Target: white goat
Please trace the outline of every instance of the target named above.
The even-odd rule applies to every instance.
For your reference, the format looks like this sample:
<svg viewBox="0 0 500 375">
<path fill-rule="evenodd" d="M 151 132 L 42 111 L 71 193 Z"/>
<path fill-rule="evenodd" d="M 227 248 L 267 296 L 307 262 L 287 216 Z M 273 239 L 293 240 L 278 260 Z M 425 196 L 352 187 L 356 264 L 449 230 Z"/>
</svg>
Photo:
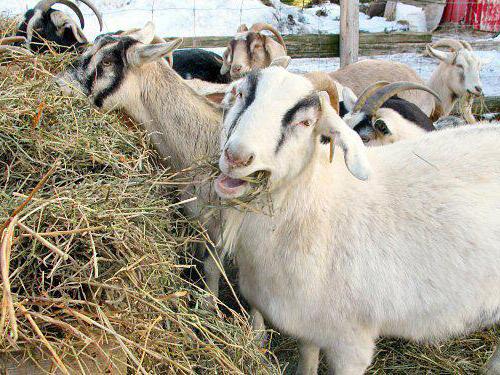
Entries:
<svg viewBox="0 0 500 375">
<path fill-rule="evenodd" d="M 278 329 L 299 339 L 301 356 L 298 374 L 316 374 L 320 347 L 326 352 L 331 372 L 337 375 L 362 374 L 370 364 L 378 336 L 396 336 L 418 341 L 443 339 L 492 325 L 500 321 L 500 157 L 500 129 L 496 126 L 465 127 L 430 133 L 414 141 L 403 141 L 383 147 L 365 148 L 358 135 L 350 129 L 326 102 L 325 93 L 317 93 L 309 80 L 276 67 L 251 74 L 239 85 L 236 102 L 226 115 L 219 164 L 222 172 L 216 182 L 216 191 L 224 200 L 240 197 L 249 190 L 250 184 L 243 179 L 259 171 L 269 173 L 269 191 L 273 206 L 273 216 L 229 209 L 225 213 L 224 239 L 235 247 L 241 293 Z M 318 140 L 320 136 L 333 137 L 340 150 L 331 164 L 328 160 L 328 151 Z M 487 374 L 500 375 L 500 348 L 497 348 L 487 367 Z"/>
<path fill-rule="evenodd" d="M 431 45 L 427 45 L 427 52 L 432 56 L 440 60 L 441 62 L 428 81 L 428 86 L 436 92 L 437 92 L 442 102 L 442 112 L 438 111 L 430 116 L 433 121 L 437 120 L 440 117 L 449 115 L 458 99 L 466 95 L 468 102 L 464 112 L 464 116 L 468 123 L 472 123 L 476 122 L 471 110 L 473 97 L 482 95 L 483 91 L 480 76 L 481 67 L 488 62 L 475 56 L 469 42 L 451 39 L 442 39 Z M 437 48 L 444 47 L 450 48 L 453 52 L 444 52 Z M 429 95 L 425 96 L 429 99 Z"/>
</svg>

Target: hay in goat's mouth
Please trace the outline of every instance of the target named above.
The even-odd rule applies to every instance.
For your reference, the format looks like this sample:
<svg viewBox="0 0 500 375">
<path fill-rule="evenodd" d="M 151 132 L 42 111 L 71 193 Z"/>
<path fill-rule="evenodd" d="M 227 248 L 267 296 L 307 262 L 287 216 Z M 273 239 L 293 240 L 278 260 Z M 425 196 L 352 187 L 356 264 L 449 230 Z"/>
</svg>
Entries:
<svg viewBox="0 0 500 375">
<path fill-rule="evenodd" d="M 184 172 L 175 173 L 158 165 L 142 131 L 129 123 L 125 126 L 121 115 L 114 113 L 103 114 L 90 107 L 87 100 L 63 96 L 51 81 L 64 67 L 72 56 L 47 54 L 29 58 L 0 60 L 0 177 L 1 273 L 0 368 L 11 360 L 30 358 L 42 367 L 45 361 L 60 372 L 95 373 L 129 368 L 135 373 L 221 373 L 278 373 L 277 369 L 263 356 L 244 317 L 233 312 L 222 318 L 200 306 L 205 292 L 182 278 L 182 259 L 191 257 L 193 244 L 206 243 L 205 232 L 199 223 L 184 218 L 176 191 L 184 185 Z"/>
</svg>

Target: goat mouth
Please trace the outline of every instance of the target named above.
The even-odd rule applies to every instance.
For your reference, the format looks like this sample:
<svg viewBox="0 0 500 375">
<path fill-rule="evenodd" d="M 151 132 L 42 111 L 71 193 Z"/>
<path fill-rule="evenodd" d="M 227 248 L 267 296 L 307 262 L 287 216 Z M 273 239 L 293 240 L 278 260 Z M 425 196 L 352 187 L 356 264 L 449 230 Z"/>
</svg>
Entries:
<svg viewBox="0 0 500 375">
<path fill-rule="evenodd" d="M 248 176 L 240 178 L 234 178 L 222 173 L 216 178 L 215 183 L 215 190 L 218 195 L 223 199 L 233 199 L 238 198 L 247 194 L 252 190 L 253 185 L 259 186 L 268 175 L 266 172 L 260 171 L 256 171 Z"/>
<path fill-rule="evenodd" d="M 215 189 L 217 193 L 221 198 L 226 199 L 236 198 L 241 196 L 245 194 L 250 187 L 250 183 L 242 179 L 233 178 L 225 174 L 221 173 L 217 178 L 215 182 Z"/>
</svg>

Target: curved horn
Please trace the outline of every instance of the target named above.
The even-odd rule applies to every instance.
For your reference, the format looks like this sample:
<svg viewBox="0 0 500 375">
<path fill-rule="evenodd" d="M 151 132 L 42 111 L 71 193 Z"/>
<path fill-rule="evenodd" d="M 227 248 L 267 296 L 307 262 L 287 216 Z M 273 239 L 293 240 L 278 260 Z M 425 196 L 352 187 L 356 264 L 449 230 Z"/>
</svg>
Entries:
<svg viewBox="0 0 500 375">
<path fill-rule="evenodd" d="M 16 54 L 21 54 L 27 56 L 32 56 L 33 54 L 32 52 L 24 48 L 15 46 L 5 45 L 0 45 L 0 54 L 7 52 L 12 52 Z"/>
<path fill-rule="evenodd" d="M 385 86 L 390 84 L 389 82 L 385 81 L 378 81 L 367 87 L 358 98 L 353 108 L 352 113 L 360 112 L 364 105 L 367 100 L 379 89 Z"/>
<path fill-rule="evenodd" d="M 265 30 L 269 31 L 275 35 L 278 40 L 278 41 L 282 46 L 284 48 L 285 54 L 287 53 L 287 49 L 284 41 L 282 36 L 281 35 L 274 27 L 269 24 L 265 23 L 257 23 L 252 25 L 249 31 L 252 31 L 257 33 L 261 31 Z"/>
<path fill-rule="evenodd" d="M 411 82 L 396 82 L 384 86 L 380 88 L 370 97 L 366 101 L 361 110 L 361 111 L 370 116 L 374 114 L 388 99 L 399 93 L 403 91 L 410 90 L 422 90 L 427 92 L 431 94 L 436 98 L 438 103 L 441 103 L 441 100 L 437 93 L 432 90 L 424 85 Z"/>
<path fill-rule="evenodd" d="M 339 95 L 336 86 L 334 82 L 328 74 L 323 72 L 311 72 L 304 75 L 307 79 L 311 81 L 316 91 L 324 91 L 328 94 L 330 101 L 331 106 L 336 110 L 337 114 L 339 113 Z"/>
<path fill-rule="evenodd" d="M 455 52 L 459 51 L 460 49 L 464 49 L 464 46 L 461 41 L 449 38 L 445 38 L 445 39 L 438 40 L 437 42 L 431 44 L 432 48 L 446 47 L 454 51 Z"/>
<path fill-rule="evenodd" d="M 0 45 L 7 45 L 13 43 L 24 43 L 26 42 L 26 38 L 22 36 L 14 36 L 10 37 L 0 38 Z"/>
<path fill-rule="evenodd" d="M 38 9 L 42 11 L 42 12 L 46 12 L 52 5 L 59 3 L 67 6 L 71 8 L 78 16 L 80 20 L 81 26 L 83 29 L 84 27 L 83 15 L 77 5 L 73 3 L 68 0 L 42 0 L 36 5 L 34 9 Z M 100 32 L 103 28 L 103 23 L 102 16 L 95 5 L 89 0 L 79 0 L 85 4 L 93 11 L 97 18 L 100 26 Z"/>
</svg>

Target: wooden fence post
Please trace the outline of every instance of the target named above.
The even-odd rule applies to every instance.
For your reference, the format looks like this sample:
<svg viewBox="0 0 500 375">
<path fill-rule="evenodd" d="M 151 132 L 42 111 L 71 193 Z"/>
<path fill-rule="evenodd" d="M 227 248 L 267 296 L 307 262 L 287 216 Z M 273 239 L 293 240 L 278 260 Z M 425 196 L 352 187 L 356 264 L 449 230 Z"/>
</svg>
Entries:
<svg viewBox="0 0 500 375">
<path fill-rule="evenodd" d="M 340 0 L 340 66 L 342 67 L 357 61 L 358 57 L 359 41 L 359 0 Z"/>
</svg>

